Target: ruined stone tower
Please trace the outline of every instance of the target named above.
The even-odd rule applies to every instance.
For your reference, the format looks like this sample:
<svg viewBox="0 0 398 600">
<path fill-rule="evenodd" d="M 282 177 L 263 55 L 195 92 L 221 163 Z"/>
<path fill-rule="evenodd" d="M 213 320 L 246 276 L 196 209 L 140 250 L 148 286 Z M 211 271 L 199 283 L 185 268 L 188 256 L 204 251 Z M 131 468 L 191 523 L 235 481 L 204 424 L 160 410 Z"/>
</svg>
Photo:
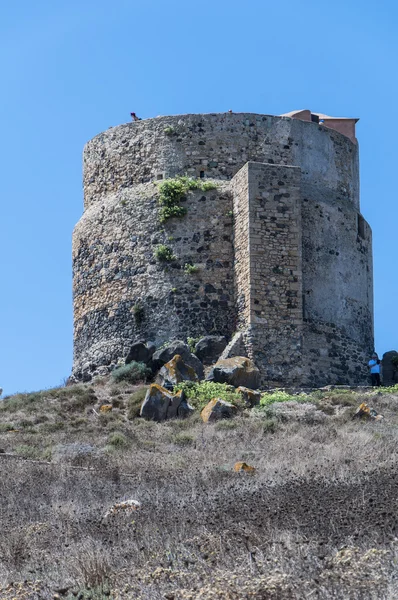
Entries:
<svg viewBox="0 0 398 600">
<path fill-rule="evenodd" d="M 281 116 L 232 113 L 159 117 L 114 127 L 92 139 L 84 149 L 84 213 L 73 234 L 74 306 L 74 375 L 79 379 L 84 371 L 110 364 L 125 356 L 133 340 L 148 339 L 159 345 L 168 340 L 214 334 L 230 336 L 239 329 L 243 332 L 247 353 L 262 371 L 263 384 L 286 385 L 322 385 L 330 383 L 362 383 L 366 380 L 366 358 L 373 349 L 373 309 L 371 231 L 359 211 L 358 147 L 355 137 L 355 119 L 337 119 L 302 111 Z M 216 183 L 215 189 L 190 191 L 182 201 L 187 214 L 160 223 L 157 182 L 180 174 Z M 161 263 L 155 256 L 160 244 L 169 247 L 175 259 Z"/>
</svg>

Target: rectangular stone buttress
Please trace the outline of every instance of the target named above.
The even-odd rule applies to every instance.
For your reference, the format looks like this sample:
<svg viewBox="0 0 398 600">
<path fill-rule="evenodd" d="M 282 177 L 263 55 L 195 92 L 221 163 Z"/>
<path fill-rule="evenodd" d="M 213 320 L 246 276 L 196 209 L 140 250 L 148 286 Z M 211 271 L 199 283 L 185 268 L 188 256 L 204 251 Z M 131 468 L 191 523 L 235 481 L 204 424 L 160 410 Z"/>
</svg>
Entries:
<svg viewBox="0 0 398 600">
<path fill-rule="evenodd" d="M 303 316 L 302 305 L 302 265 L 300 168 L 289 166 L 248 162 L 235 176 L 232 181 L 234 216 L 235 283 L 238 314 L 238 328 L 244 332 L 247 355 L 253 359 L 262 372 L 262 385 L 292 384 L 301 379 L 301 361 Z"/>
</svg>

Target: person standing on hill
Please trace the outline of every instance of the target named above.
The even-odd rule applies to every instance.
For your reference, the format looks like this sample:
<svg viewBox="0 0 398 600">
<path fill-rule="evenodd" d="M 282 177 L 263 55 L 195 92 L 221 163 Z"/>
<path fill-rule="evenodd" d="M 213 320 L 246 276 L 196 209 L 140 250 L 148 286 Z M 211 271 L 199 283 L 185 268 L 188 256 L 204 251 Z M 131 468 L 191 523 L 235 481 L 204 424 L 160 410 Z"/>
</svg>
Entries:
<svg viewBox="0 0 398 600">
<path fill-rule="evenodd" d="M 377 353 L 373 353 L 371 359 L 368 363 L 368 366 L 370 371 L 371 379 L 371 385 L 375 387 L 376 386 L 377 387 L 381 385 L 380 376 L 380 361 L 378 357 Z"/>
</svg>

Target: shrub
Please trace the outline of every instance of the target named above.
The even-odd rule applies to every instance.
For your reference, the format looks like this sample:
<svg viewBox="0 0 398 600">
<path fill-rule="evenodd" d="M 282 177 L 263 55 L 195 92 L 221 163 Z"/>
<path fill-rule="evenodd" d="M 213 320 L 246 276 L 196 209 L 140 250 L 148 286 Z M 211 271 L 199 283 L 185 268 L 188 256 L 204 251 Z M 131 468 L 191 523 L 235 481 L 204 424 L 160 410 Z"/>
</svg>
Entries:
<svg viewBox="0 0 398 600">
<path fill-rule="evenodd" d="M 37 448 L 33 446 L 27 445 L 19 445 L 14 448 L 14 453 L 24 458 L 33 460 L 37 460 L 43 458 L 43 455 L 41 451 Z"/>
<path fill-rule="evenodd" d="M 262 395 L 260 402 L 260 406 L 265 407 L 277 402 L 281 402 L 294 401 L 303 402 L 303 397 L 293 396 L 284 391 L 280 390 L 275 390 L 277 391 L 271 393 L 267 392 Z M 309 401 L 307 396 L 305 401 Z"/>
<path fill-rule="evenodd" d="M 236 420 L 229 419 L 227 420 L 222 420 L 216 423 L 215 428 L 217 430 L 223 431 L 226 430 L 228 431 L 236 429 L 238 426 L 238 424 Z"/>
<path fill-rule="evenodd" d="M 195 438 L 194 436 L 190 434 L 185 432 L 180 432 L 182 433 L 177 433 L 173 438 L 173 443 L 182 446 L 190 445 L 194 443 L 195 442 Z"/>
<path fill-rule="evenodd" d="M 317 409 L 323 412 L 328 415 L 334 415 L 335 411 L 335 409 L 330 404 L 326 404 L 321 403 L 317 404 Z"/>
<path fill-rule="evenodd" d="M 276 419 L 271 418 L 266 418 L 262 424 L 264 434 L 268 434 L 269 433 L 274 434 L 278 426 Z"/>
<path fill-rule="evenodd" d="M 28 412 L 32 412 L 36 409 L 36 404 L 43 399 L 44 392 L 34 392 L 30 393 L 23 393 L 17 394 L 13 396 L 8 397 L 0 402 L 0 412 L 8 412 L 12 413 L 16 412 L 20 410 L 25 410 Z"/>
<path fill-rule="evenodd" d="M 395 384 L 395 385 L 388 387 L 379 387 L 378 390 L 379 392 L 386 393 L 398 393 L 398 384 Z"/>
<path fill-rule="evenodd" d="M 160 261 L 164 262 L 171 261 L 175 260 L 176 257 L 174 256 L 171 248 L 165 245 L 161 244 L 156 247 L 154 254 L 156 258 Z"/>
<path fill-rule="evenodd" d="M 118 367 L 112 372 L 111 376 L 113 381 L 117 383 L 125 381 L 129 383 L 135 383 L 139 381 L 145 381 L 151 373 L 151 370 L 144 363 L 140 362 L 133 361 L 129 364 Z"/>
<path fill-rule="evenodd" d="M 327 398 L 329 399 L 332 405 L 351 406 L 355 406 L 358 402 L 358 398 L 356 394 L 349 391 L 350 390 L 345 391 L 343 390 L 336 393 L 328 394 Z"/>
<path fill-rule="evenodd" d="M 62 420 L 60 421 L 56 421 L 53 423 L 46 423 L 41 427 L 41 431 L 43 431 L 47 433 L 53 433 L 64 429 L 65 427 L 65 422 L 66 421 Z"/>
<path fill-rule="evenodd" d="M 123 433 L 116 431 L 109 435 L 108 441 L 108 445 L 109 445 L 114 448 L 120 449 L 125 448 L 129 446 L 129 441 Z"/>
<path fill-rule="evenodd" d="M 96 593 L 105 592 L 104 588 L 109 583 L 113 571 L 106 553 L 96 548 L 83 548 L 80 554 L 75 558 L 76 570 L 85 587 L 91 590 L 96 590 Z M 95 600 L 100 596 L 94 596 Z M 86 597 L 92 597 L 91 595 Z"/>
<path fill-rule="evenodd" d="M 164 128 L 164 133 L 169 136 L 173 135 L 174 131 L 174 128 L 172 126 L 168 126 Z"/>
<path fill-rule="evenodd" d="M 15 425 L 12 423 L 0 423 L 0 433 L 2 433 L 16 429 Z"/>
<path fill-rule="evenodd" d="M 194 382 L 185 381 L 175 386 L 173 391 L 183 390 L 186 394 L 194 408 L 201 409 L 212 399 L 218 397 L 237 406 L 241 406 L 242 402 L 240 394 L 236 392 L 234 387 L 224 383 L 219 383 L 204 381 L 196 383 Z"/>
<path fill-rule="evenodd" d="M 97 397 L 94 388 L 90 387 L 80 386 L 75 386 L 74 393 L 71 399 L 65 398 L 67 399 L 67 403 L 66 407 L 68 411 L 84 410 L 87 406 L 95 404 L 97 401 Z"/>
</svg>

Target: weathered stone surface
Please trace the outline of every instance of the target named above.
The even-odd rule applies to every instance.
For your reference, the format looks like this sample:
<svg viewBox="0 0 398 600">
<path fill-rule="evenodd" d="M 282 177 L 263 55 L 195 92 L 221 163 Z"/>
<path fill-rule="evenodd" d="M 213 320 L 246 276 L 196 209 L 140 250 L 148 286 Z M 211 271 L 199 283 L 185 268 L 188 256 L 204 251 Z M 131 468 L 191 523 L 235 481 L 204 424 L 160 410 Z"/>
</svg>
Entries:
<svg viewBox="0 0 398 600">
<path fill-rule="evenodd" d="M 261 394 L 259 391 L 253 390 L 243 386 L 238 386 L 237 390 L 241 395 L 242 399 L 244 402 L 248 407 L 252 407 L 260 404 Z"/>
<path fill-rule="evenodd" d="M 202 379 L 204 375 L 204 371 L 202 363 L 196 356 L 191 353 L 188 345 L 182 341 L 176 340 L 167 344 L 161 349 L 157 351 L 153 354 L 153 369 L 156 370 L 160 368 L 171 360 L 175 355 L 179 355 L 187 365 L 194 369 L 199 379 Z"/>
<path fill-rule="evenodd" d="M 177 417 L 180 418 L 186 418 L 195 411 L 188 403 L 186 399 L 185 393 L 181 390 L 174 394 L 170 393 L 167 389 L 157 384 L 151 384 L 148 390 L 141 408 L 140 416 L 149 420 L 160 421 Z"/>
<path fill-rule="evenodd" d="M 169 406 L 168 407 L 166 417 L 168 419 L 172 418 L 176 418 L 178 415 L 178 410 L 180 406 L 182 401 L 186 402 L 186 398 L 185 393 L 181 390 L 175 394 L 171 397 Z"/>
<path fill-rule="evenodd" d="M 184 419 L 187 418 L 192 415 L 195 411 L 195 409 L 190 405 L 186 399 L 183 399 L 179 405 L 177 411 L 177 417 Z"/>
<path fill-rule="evenodd" d="M 166 389 L 157 384 L 151 384 L 147 392 L 140 412 L 140 416 L 149 420 L 160 421 L 166 420 L 169 407 L 173 400 L 173 395 Z"/>
<path fill-rule="evenodd" d="M 224 359 L 231 358 L 237 356 L 243 356 L 246 354 L 244 342 L 243 333 L 241 332 L 236 332 L 232 338 L 223 351 L 218 359 Z"/>
<path fill-rule="evenodd" d="M 212 381 L 219 383 L 227 383 L 236 387 L 243 386 L 251 389 L 259 387 L 260 380 L 260 373 L 258 369 L 251 360 L 245 357 L 234 357 L 227 359 L 220 359 L 214 366 L 209 373 L 206 379 Z"/>
<path fill-rule="evenodd" d="M 230 404 L 219 398 L 214 398 L 205 406 L 201 412 L 201 418 L 205 423 L 214 421 L 233 417 L 236 413 L 237 409 L 234 405 Z"/>
<path fill-rule="evenodd" d="M 141 341 L 136 342 L 131 346 L 128 354 L 125 360 L 125 364 L 129 364 L 133 361 L 145 363 L 148 366 L 151 362 L 152 356 L 156 350 L 156 346 L 150 342 L 146 342 L 141 340 Z"/>
<path fill-rule="evenodd" d="M 384 386 L 390 386 L 395 385 L 398 381 L 398 365 L 394 365 L 392 359 L 398 359 L 398 351 L 390 351 L 383 354 L 383 357 L 381 362 L 382 370 L 382 381 Z"/>
<path fill-rule="evenodd" d="M 217 361 L 220 355 L 227 345 L 227 341 L 225 336 L 215 336 L 205 336 L 199 340 L 195 347 L 195 355 L 205 364 L 211 364 Z"/>
<path fill-rule="evenodd" d="M 177 354 L 160 369 L 157 378 L 159 384 L 167 389 L 173 389 L 174 386 L 183 381 L 191 381 L 195 382 L 198 381 L 198 376 L 196 373 L 194 368 L 186 364 L 180 355 Z"/>
</svg>

